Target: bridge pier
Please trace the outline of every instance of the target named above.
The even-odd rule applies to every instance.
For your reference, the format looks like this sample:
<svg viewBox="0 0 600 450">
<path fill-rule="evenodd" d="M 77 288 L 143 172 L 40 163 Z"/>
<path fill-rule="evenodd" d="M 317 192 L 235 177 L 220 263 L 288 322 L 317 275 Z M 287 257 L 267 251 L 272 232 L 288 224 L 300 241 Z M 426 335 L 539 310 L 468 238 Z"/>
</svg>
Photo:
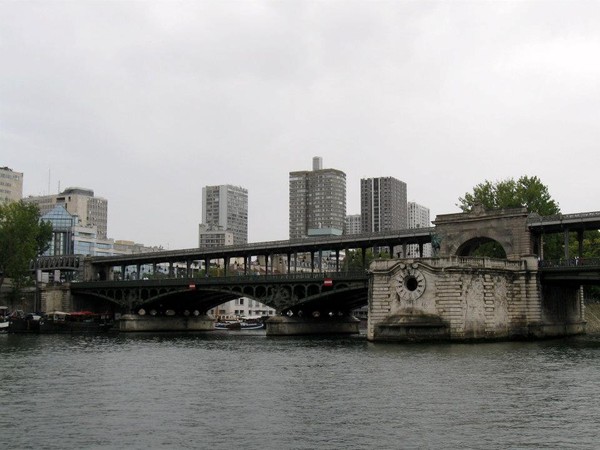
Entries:
<svg viewBox="0 0 600 450">
<path fill-rule="evenodd" d="M 579 287 L 541 286 L 539 279 L 537 259 L 533 257 L 525 257 L 518 261 L 498 260 L 487 258 L 448 257 L 444 258 L 374 261 L 371 266 L 373 277 L 369 294 L 368 339 L 372 341 L 394 341 L 449 340 L 456 341 L 525 339 L 557 337 L 580 334 L 586 331 Z"/>
<path fill-rule="evenodd" d="M 321 334 L 359 334 L 359 320 L 350 315 L 319 318 L 307 318 L 279 316 L 269 318 L 266 322 L 266 336 L 316 335 Z"/>
<path fill-rule="evenodd" d="M 122 332 L 168 332 L 191 331 L 210 331 L 214 330 L 214 320 L 206 315 L 198 316 L 163 316 L 159 317 L 147 316 L 142 316 L 131 314 L 125 314 L 119 319 L 118 330 Z"/>
</svg>

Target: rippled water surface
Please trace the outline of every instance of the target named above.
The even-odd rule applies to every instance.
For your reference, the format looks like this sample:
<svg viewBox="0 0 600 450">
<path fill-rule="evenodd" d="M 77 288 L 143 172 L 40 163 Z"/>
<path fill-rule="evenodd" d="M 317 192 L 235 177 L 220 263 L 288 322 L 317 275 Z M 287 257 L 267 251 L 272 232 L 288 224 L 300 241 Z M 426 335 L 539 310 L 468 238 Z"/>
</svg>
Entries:
<svg viewBox="0 0 600 450">
<path fill-rule="evenodd" d="M 371 344 L 363 337 L 273 338 L 260 334 L 217 332 L 207 334 L 123 335 L 95 337 L 0 335 L 0 447 L 62 449 L 99 448 L 316 449 L 477 448 L 494 449 L 517 448 L 600 448 L 600 339 L 594 337 L 527 343 L 417 345 Z"/>
</svg>

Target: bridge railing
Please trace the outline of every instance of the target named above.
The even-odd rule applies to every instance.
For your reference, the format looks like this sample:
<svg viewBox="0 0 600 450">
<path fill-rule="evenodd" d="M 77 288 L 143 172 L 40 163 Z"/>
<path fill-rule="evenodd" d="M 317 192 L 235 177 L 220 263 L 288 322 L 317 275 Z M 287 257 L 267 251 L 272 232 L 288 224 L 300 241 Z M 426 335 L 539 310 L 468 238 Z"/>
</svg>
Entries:
<svg viewBox="0 0 600 450">
<path fill-rule="evenodd" d="M 299 281 L 303 282 L 310 281 L 315 281 L 321 283 L 328 278 L 334 281 L 345 280 L 365 280 L 369 277 L 367 271 L 345 271 L 341 272 L 302 272 L 282 274 L 271 274 L 267 275 L 261 274 L 236 274 L 224 276 L 169 277 L 122 280 L 101 280 L 79 281 L 79 285 L 87 284 L 102 285 L 116 284 L 123 285 L 170 285 L 184 283 L 195 284 L 200 285 L 204 284 L 213 285 L 245 283 L 251 282 L 262 283 L 276 282 L 277 283 Z"/>
<path fill-rule="evenodd" d="M 485 257 L 469 257 L 451 256 L 453 257 L 429 258 L 423 258 L 418 261 L 433 267 L 462 267 L 485 268 L 512 270 L 521 270 L 523 267 L 523 261 L 515 261 Z"/>
<path fill-rule="evenodd" d="M 250 274 L 246 275 L 242 274 L 229 275 L 225 276 L 202 277 L 190 278 L 190 280 L 204 280 L 208 282 L 213 282 L 217 280 L 222 280 L 226 282 L 254 280 L 259 281 L 271 281 L 294 280 L 323 280 L 327 278 L 336 279 L 347 279 L 366 278 L 368 274 L 366 271 L 344 271 L 334 272 L 328 271 L 326 272 L 299 272 L 280 274 L 271 274 L 267 275 L 261 274 Z"/>
<path fill-rule="evenodd" d="M 540 268 L 552 269 L 571 268 L 584 267 L 588 268 L 593 267 L 600 267 L 600 258 L 584 258 L 574 257 L 574 258 L 551 260 L 543 260 L 538 263 Z"/>
</svg>

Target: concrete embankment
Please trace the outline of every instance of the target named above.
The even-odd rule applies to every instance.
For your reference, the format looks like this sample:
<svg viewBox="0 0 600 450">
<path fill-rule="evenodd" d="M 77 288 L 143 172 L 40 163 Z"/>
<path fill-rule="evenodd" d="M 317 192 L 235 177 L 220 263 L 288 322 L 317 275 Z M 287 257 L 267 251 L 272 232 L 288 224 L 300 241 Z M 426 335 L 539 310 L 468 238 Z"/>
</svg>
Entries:
<svg viewBox="0 0 600 450">
<path fill-rule="evenodd" d="M 585 305 L 585 320 L 587 321 L 586 330 L 587 334 L 600 335 L 600 303 L 590 303 Z"/>
</svg>

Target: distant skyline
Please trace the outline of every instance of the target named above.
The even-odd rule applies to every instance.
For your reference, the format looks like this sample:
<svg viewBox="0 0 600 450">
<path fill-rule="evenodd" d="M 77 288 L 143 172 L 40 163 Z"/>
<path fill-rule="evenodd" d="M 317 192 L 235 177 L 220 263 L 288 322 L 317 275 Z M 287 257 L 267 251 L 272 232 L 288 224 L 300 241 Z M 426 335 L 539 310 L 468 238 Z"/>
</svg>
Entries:
<svg viewBox="0 0 600 450">
<path fill-rule="evenodd" d="M 62 2 L 58 1 L 0 2 L 0 165 L 24 173 L 23 195 L 50 195 L 69 187 L 83 187 L 108 200 L 108 237 L 174 249 L 196 247 L 202 212 L 202 186 L 230 184 L 248 189 L 248 241 L 288 239 L 288 173 L 310 169 L 312 156 L 322 156 L 325 168 L 335 168 L 347 174 L 347 214 L 360 214 L 360 178 L 395 177 L 407 183 L 407 199 L 430 208 L 431 216 L 459 211 L 457 199 L 485 180 L 538 176 L 565 213 L 600 210 L 597 169 L 600 158 L 600 58 L 600 2 L 590 1 L 339 1 L 249 2 L 181 1 Z"/>
</svg>

